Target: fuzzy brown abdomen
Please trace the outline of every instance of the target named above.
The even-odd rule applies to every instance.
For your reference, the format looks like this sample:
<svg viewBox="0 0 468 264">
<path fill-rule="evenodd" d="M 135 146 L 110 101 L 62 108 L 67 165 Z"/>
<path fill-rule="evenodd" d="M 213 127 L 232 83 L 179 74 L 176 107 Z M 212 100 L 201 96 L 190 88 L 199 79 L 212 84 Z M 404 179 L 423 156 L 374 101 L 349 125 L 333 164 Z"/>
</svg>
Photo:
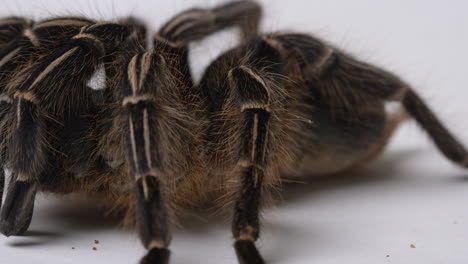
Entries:
<svg viewBox="0 0 468 264">
<path fill-rule="evenodd" d="M 343 108 L 337 110 L 329 107 L 323 106 L 318 107 L 312 114 L 312 119 L 313 125 L 310 132 L 315 135 L 313 141 L 307 143 L 302 160 L 299 163 L 298 169 L 293 173 L 298 176 L 327 175 L 341 172 L 365 162 L 370 156 L 385 140 L 385 132 L 387 125 L 387 118 L 383 103 L 376 103 L 369 107 L 367 111 L 358 112 Z"/>
</svg>

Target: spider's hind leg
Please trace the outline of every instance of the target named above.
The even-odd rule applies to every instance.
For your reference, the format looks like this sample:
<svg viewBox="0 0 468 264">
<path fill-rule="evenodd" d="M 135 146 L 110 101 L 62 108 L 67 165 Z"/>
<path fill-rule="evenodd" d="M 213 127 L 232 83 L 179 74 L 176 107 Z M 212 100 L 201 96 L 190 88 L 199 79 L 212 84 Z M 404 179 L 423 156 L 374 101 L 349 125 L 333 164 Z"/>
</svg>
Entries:
<svg viewBox="0 0 468 264">
<path fill-rule="evenodd" d="M 464 145 L 448 130 L 419 96 L 412 90 L 408 89 L 403 98 L 402 103 L 410 114 L 425 131 L 427 132 L 438 148 L 448 159 L 466 168 L 468 167 L 468 153 Z"/>
<path fill-rule="evenodd" d="M 336 67 L 344 67 L 343 69 L 347 71 L 349 76 L 353 75 L 354 79 L 348 80 L 353 88 L 358 89 L 367 94 L 385 101 L 396 101 L 401 102 L 404 108 L 410 117 L 414 118 L 421 128 L 426 131 L 439 150 L 446 158 L 463 167 L 468 167 L 468 153 L 465 147 L 443 124 L 439 119 L 414 90 L 406 83 L 394 75 L 386 71 L 357 61 L 348 57 L 343 56 Z"/>
<path fill-rule="evenodd" d="M 183 45 L 191 41 L 195 41 L 200 40 L 212 34 L 227 28 L 234 26 L 240 27 L 243 39 L 251 39 L 257 36 L 260 20 L 262 15 L 262 11 L 260 5 L 253 1 L 245 0 L 240 1 L 235 1 L 224 4 L 211 9 L 194 9 L 188 10 L 177 15 L 164 25 L 159 32 L 157 38 L 164 39 L 177 46 Z"/>
<path fill-rule="evenodd" d="M 468 153 L 466 149 L 459 141 L 443 124 L 426 104 L 410 86 L 393 74 L 384 70 L 359 61 L 348 55 L 329 47 L 327 48 L 322 44 L 311 38 L 303 35 L 297 36 L 287 36 L 284 38 L 300 48 L 302 56 L 305 57 L 306 51 L 312 49 L 303 47 L 312 47 L 311 44 L 318 46 L 322 57 L 320 64 L 312 64 L 314 67 L 309 68 L 309 74 L 318 75 L 322 83 L 328 83 L 329 87 L 342 87 L 355 90 L 365 96 L 370 96 L 371 100 L 392 101 L 401 102 L 404 108 L 408 113 L 428 134 L 442 154 L 447 158 L 463 167 L 468 167 Z M 331 52 L 323 52 L 323 50 L 328 50 Z"/>
</svg>

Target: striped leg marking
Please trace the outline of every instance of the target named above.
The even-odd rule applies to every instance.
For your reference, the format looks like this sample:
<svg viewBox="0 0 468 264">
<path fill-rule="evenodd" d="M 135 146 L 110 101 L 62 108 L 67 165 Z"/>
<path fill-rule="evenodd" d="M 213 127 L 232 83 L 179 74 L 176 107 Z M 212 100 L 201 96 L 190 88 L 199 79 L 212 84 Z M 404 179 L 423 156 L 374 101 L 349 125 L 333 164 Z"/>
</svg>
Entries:
<svg viewBox="0 0 468 264">
<path fill-rule="evenodd" d="M 143 53 L 132 58 L 129 62 L 123 87 L 124 98 L 121 104 L 127 116 L 127 154 L 132 173 L 135 177 L 137 198 L 136 205 L 137 222 L 141 239 L 144 245 L 148 250 L 148 254 L 142 259 L 141 263 L 168 263 L 170 253 L 168 249 L 171 240 L 170 231 L 170 210 L 165 200 L 163 179 L 160 169 L 160 154 L 157 141 L 159 131 L 157 130 L 158 108 L 155 102 L 156 91 L 151 80 L 154 69 L 164 64 L 163 59 L 150 53 Z"/>
<path fill-rule="evenodd" d="M 238 192 L 238 196 L 235 205 L 232 226 L 232 232 L 236 240 L 234 245 L 238 259 L 240 263 L 263 263 L 264 261 L 253 243 L 258 239 L 260 227 L 259 217 L 262 200 L 263 184 L 265 176 L 265 169 L 267 165 L 268 128 L 270 120 L 270 113 L 269 109 L 270 95 L 269 90 L 261 76 L 251 68 L 242 66 L 230 71 L 228 77 L 233 92 L 232 96 L 237 100 L 238 106 L 243 116 L 243 121 L 242 141 L 239 160 L 239 166 L 241 169 L 241 181 Z"/>
</svg>

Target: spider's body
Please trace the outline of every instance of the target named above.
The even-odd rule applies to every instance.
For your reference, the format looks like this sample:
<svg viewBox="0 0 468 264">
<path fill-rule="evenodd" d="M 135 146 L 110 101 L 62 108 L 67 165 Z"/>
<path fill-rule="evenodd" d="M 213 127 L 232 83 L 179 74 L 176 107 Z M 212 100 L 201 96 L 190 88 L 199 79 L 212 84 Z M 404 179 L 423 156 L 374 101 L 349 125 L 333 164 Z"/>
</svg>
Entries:
<svg viewBox="0 0 468 264">
<path fill-rule="evenodd" d="M 359 82 L 348 82 L 347 76 L 340 76 L 340 67 L 347 67 L 340 62 L 359 63 L 326 45 L 321 41 L 306 35 L 296 34 L 272 34 L 249 42 L 222 55 L 208 68 L 199 88 L 209 105 L 211 118 L 220 122 L 211 122 L 210 131 L 214 131 L 220 136 L 215 137 L 219 142 L 212 151 L 213 155 L 224 164 L 241 151 L 238 145 L 232 145 L 232 135 L 244 137 L 243 131 L 232 131 L 234 125 L 223 121 L 227 119 L 234 120 L 243 118 L 229 116 L 237 110 L 241 112 L 254 111 L 258 117 L 268 118 L 269 130 L 265 137 L 267 149 L 272 148 L 267 159 L 273 170 L 283 175 L 294 174 L 302 175 L 319 174 L 327 174 L 344 170 L 362 161 L 384 140 L 387 118 L 384 109 L 384 101 L 364 92 Z M 238 95 L 236 89 L 250 89 Z M 260 101 L 256 102 L 250 97 L 260 97 Z M 246 88 L 253 83 L 259 88 Z M 303 168 L 310 172 L 306 174 L 298 168 Z M 232 102 L 236 98 L 240 102 Z M 304 69 L 305 64 L 311 65 Z"/>
<path fill-rule="evenodd" d="M 172 215 L 185 208 L 219 205 L 233 208 L 232 230 L 239 263 L 257 264 L 263 261 L 254 244 L 260 233 L 259 215 L 271 189 L 282 184 L 285 178 L 342 172 L 373 159 L 382 151 L 398 124 L 411 115 L 425 129 L 445 156 L 463 167 L 467 165 L 467 152 L 439 121 L 408 84 L 386 71 L 362 62 L 312 36 L 294 33 L 257 34 L 261 8 L 252 1 L 238 1 L 210 9 L 192 9 L 178 15 L 164 25 L 154 39 L 154 50 L 146 50 L 146 28 L 134 19 L 121 20 L 117 23 L 92 21 L 74 17 L 60 18 L 34 23 L 18 18 L 0 19 L 0 97 L 1 165 L 11 170 L 11 180 L 0 217 L 0 231 L 6 235 L 22 234 L 28 228 L 32 215 L 36 191 L 63 193 L 72 192 L 85 192 L 117 207 L 123 207 L 135 222 L 144 245 L 149 251 L 142 263 L 168 263 Z M 192 82 L 188 60 L 188 44 L 230 26 L 240 26 L 244 39 L 241 44 L 218 57 L 207 69 L 199 84 Z M 395 114 L 386 113 L 385 104 L 391 101 L 401 102 L 405 111 Z M 3 187 L 4 175 L 0 179 Z"/>
</svg>

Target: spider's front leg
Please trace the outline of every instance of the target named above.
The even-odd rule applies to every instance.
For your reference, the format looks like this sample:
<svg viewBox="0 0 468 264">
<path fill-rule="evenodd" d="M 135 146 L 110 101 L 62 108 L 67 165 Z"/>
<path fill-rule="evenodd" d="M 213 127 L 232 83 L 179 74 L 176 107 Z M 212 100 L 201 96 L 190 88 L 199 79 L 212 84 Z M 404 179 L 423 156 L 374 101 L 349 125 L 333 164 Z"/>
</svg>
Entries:
<svg viewBox="0 0 468 264">
<path fill-rule="evenodd" d="M 33 25 L 31 22 L 16 18 L 7 19 L 3 21 L 11 33 L 22 31 L 22 35 L 17 37 L 6 46 L 0 53 L 0 97 L 2 142 L 1 146 L 2 158 L 2 164 L 8 164 L 12 173 L 9 187 L 0 217 L 0 231 L 7 236 L 24 233 L 29 226 L 33 212 L 34 202 L 37 186 L 37 178 L 45 166 L 46 161 L 44 121 L 43 113 L 38 105 L 37 97 L 31 92 L 20 92 L 19 87 L 24 80 L 37 78 L 31 76 L 34 66 L 27 71 L 25 65 L 36 63 L 35 59 L 40 56 L 69 40 L 72 35 L 77 33 L 82 26 L 91 22 L 83 19 L 63 17 L 44 21 Z M 4 28 L 1 32 L 6 34 Z"/>
<path fill-rule="evenodd" d="M 91 92 L 86 83 L 96 71 L 107 50 L 112 50 L 112 46 L 103 44 L 102 35 L 106 36 L 111 32 L 118 32 L 116 40 L 122 39 L 127 27 L 109 23 L 100 23 L 92 25 L 86 20 L 71 18 L 60 18 L 55 20 L 45 21 L 42 27 L 36 25 L 36 29 L 30 39 L 41 35 L 48 36 L 44 45 L 55 43 L 49 39 L 59 40 L 60 46 L 48 46 L 52 51 L 40 61 L 36 62 L 19 76 L 9 81 L 8 86 L 11 97 L 11 105 L 2 124 L 9 133 L 5 134 L 8 164 L 13 176 L 0 217 L 0 230 L 5 236 L 21 234 L 26 231 L 31 219 L 36 190 L 40 188 L 49 191 L 66 192 L 74 171 L 71 165 L 89 157 L 90 142 L 81 139 L 90 123 L 86 118 L 91 104 Z M 43 40 L 39 36 L 36 40 Z"/>
<path fill-rule="evenodd" d="M 11 75 L 15 67 L 11 62 L 16 55 L 18 55 L 19 50 L 15 42 L 19 44 L 23 31 L 31 26 L 32 22 L 23 18 L 15 17 L 7 17 L 9 18 L 0 19 L 0 93 L 2 93 L 0 96 L 0 120 L 4 120 L 7 112 L 10 109 L 12 100 L 8 95 L 4 94 L 4 90 L 6 85 L 5 83 Z M 5 176 L 4 165 L 6 161 L 6 140 L 5 136 L 7 133 L 6 129 L 3 125 L 3 129 L 1 129 L 2 139 L 0 150 L 1 154 L 0 159 L 0 207 L 3 203 L 3 196 L 5 184 Z"/>
<path fill-rule="evenodd" d="M 127 133 L 128 159 L 136 183 L 137 203 L 137 220 L 140 236 L 144 245 L 150 252 L 142 263 L 168 263 L 169 255 L 167 248 L 170 242 L 169 223 L 169 211 L 162 189 L 160 161 L 157 157 L 158 153 L 155 138 L 154 123 L 153 119 L 157 113 L 155 107 L 151 102 L 154 98 L 155 94 L 150 94 L 151 91 L 144 92 L 141 89 L 150 70 L 153 70 L 152 64 L 157 64 L 156 59 L 152 54 L 146 53 L 142 55 L 133 57 L 128 66 L 127 77 L 124 82 L 123 99 L 122 103 L 127 113 Z M 137 74 L 139 70 L 142 72 L 141 77 Z"/>
<path fill-rule="evenodd" d="M 171 238 L 170 225 L 171 207 L 169 203 L 176 179 L 185 176 L 190 160 L 191 122 L 184 110 L 185 108 L 179 96 L 179 90 L 164 58 L 156 53 L 143 53 L 134 56 L 129 62 L 124 74 L 122 89 L 122 118 L 126 132 L 127 159 L 131 173 L 136 183 L 136 206 L 137 226 L 142 242 L 149 253 L 143 258 L 142 263 L 153 264 L 161 264 L 168 263 L 170 253 L 168 249 Z"/>
<path fill-rule="evenodd" d="M 5 74 L 1 69 L 4 64 L 8 62 L 8 52 L 3 51 L 7 46 L 17 38 L 21 36 L 24 28 L 28 26 L 28 21 L 22 18 L 16 17 L 8 17 L 0 20 L 0 76 Z M 5 172 L 3 166 L 5 162 L 6 154 L 4 148 L 1 148 L 0 153 L 0 163 L 2 164 L 0 170 L 0 207 L 3 203 L 3 197 L 5 182 Z M 4 95 L 0 97 L 0 120 L 3 120 L 6 112 L 10 106 L 10 99 Z M 5 133 L 0 133 L 3 135 Z M 4 89 L 0 89 L 2 91 Z"/>
</svg>

